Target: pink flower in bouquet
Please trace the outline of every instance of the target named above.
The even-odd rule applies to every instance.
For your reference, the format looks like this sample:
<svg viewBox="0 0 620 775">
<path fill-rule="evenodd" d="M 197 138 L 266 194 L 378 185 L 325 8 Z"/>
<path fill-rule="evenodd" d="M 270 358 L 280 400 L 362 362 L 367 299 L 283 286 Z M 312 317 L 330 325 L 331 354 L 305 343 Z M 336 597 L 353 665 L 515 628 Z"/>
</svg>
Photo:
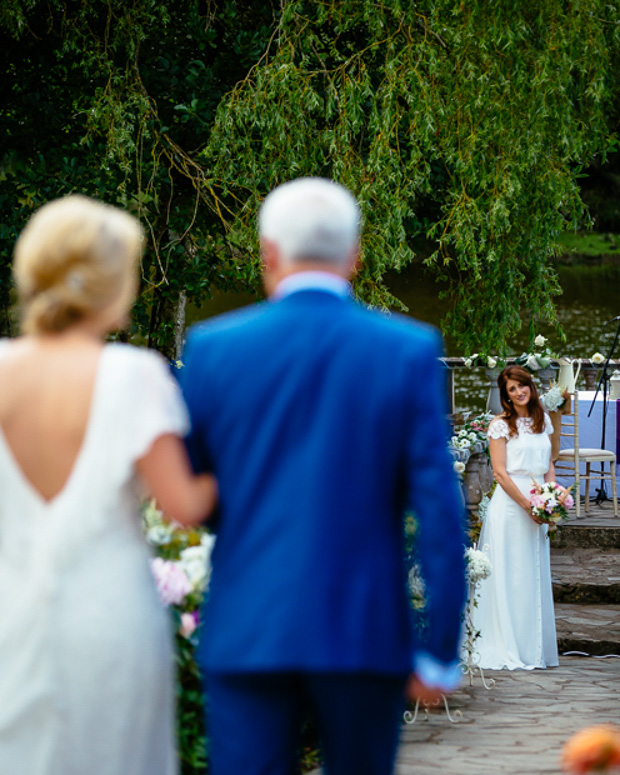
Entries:
<svg viewBox="0 0 620 775">
<path fill-rule="evenodd" d="M 545 501 L 544 497 L 540 494 L 535 494 L 531 496 L 530 501 L 531 506 L 538 509 L 545 509 Z"/>
<path fill-rule="evenodd" d="M 184 599 L 192 590 L 192 585 L 185 572 L 181 569 L 177 563 L 164 560 L 159 556 L 151 560 L 151 567 L 156 583 L 157 589 L 160 599 L 165 606 L 169 605 L 180 604 Z"/>
<path fill-rule="evenodd" d="M 181 625 L 179 631 L 182 636 L 189 639 L 195 631 L 198 625 L 198 612 L 185 612 L 181 614 Z"/>
<path fill-rule="evenodd" d="M 570 493 L 569 492 L 564 500 L 564 504 L 567 509 L 573 508 L 574 504 L 574 499 Z"/>
</svg>

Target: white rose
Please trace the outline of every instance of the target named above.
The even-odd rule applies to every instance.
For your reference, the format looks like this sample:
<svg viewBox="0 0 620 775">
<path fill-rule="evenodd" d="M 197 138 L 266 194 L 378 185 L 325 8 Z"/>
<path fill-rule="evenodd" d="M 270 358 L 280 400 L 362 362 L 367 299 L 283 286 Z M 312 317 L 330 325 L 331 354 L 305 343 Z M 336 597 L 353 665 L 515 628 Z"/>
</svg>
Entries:
<svg viewBox="0 0 620 775">
<path fill-rule="evenodd" d="M 464 362 L 464 366 L 468 368 L 472 367 L 472 364 L 473 362 L 471 358 L 465 358 Z"/>
<path fill-rule="evenodd" d="M 146 535 L 148 542 L 155 546 L 159 546 L 167 544 L 172 540 L 171 529 L 169 526 L 163 525 L 155 525 L 147 530 Z"/>
<path fill-rule="evenodd" d="M 210 572 L 210 564 L 209 560 L 210 552 L 206 547 L 200 545 L 186 548 L 181 552 L 180 557 L 179 564 L 189 579 L 194 590 L 200 590 L 204 589 L 207 583 Z"/>
<path fill-rule="evenodd" d="M 602 364 L 605 360 L 605 356 L 599 352 L 595 352 L 591 357 L 591 362 L 597 365 L 598 365 Z"/>
<path fill-rule="evenodd" d="M 497 364 L 497 360 L 490 356 L 487 359 L 487 367 L 492 369 L 493 367 L 494 369 Z"/>
<path fill-rule="evenodd" d="M 463 462 L 459 461 L 455 461 L 453 465 L 454 470 L 458 475 L 462 474 L 465 470 L 465 465 Z"/>
<path fill-rule="evenodd" d="M 539 334 L 540 335 L 537 335 L 534 341 L 534 345 L 539 348 L 543 348 L 547 341 L 545 337 Z"/>
</svg>

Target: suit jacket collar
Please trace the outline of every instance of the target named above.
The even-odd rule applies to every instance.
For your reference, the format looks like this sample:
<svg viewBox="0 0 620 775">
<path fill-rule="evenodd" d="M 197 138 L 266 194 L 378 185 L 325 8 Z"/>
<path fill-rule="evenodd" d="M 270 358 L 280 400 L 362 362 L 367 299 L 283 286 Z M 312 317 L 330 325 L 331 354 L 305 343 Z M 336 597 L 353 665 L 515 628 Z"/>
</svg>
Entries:
<svg viewBox="0 0 620 775">
<path fill-rule="evenodd" d="M 302 291 L 317 291 L 331 294 L 341 298 L 352 298 L 351 284 L 343 278 L 328 272 L 316 271 L 307 271 L 303 272 L 297 272 L 285 278 L 279 283 L 271 297 L 273 302 Z"/>
</svg>

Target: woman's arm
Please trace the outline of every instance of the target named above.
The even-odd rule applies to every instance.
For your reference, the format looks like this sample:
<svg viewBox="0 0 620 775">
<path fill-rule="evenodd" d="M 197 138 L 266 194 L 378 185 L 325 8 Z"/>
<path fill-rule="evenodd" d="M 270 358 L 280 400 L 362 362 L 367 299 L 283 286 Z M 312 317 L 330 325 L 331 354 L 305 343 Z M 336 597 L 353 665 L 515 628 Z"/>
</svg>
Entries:
<svg viewBox="0 0 620 775">
<path fill-rule="evenodd" d="M 547 482 L 555 481 L 555 468 L 554 463 L 552 459 L 550 459 L 549 468 L 544 477 L 544 481 Z"/>
<path fill-rule="evenodd" d="M 194 474 L 191 468 L 185 447 L 182 440 L 173 434 L 164 434 L 156 439 L 148 453 L 137 462 L 137 471 L 166 516 L 186 526 L 196 525 L 205 520 L 213 510 L 217 501 L 217 484 L 214 476 L 210 474 Z"/>
<path fill-rule="evenodd" d="M 526 510 L 531 519 L 538 524 L 543 524 L 532 515 L 529 500 L 516 485 L 506 471 L 506 446 L 507 442 L 505 438 L 499 438 L 497 439 L 489 438 L 489 447 L 494 478 L 506 493 L 519 505 Z"/>
</svg>

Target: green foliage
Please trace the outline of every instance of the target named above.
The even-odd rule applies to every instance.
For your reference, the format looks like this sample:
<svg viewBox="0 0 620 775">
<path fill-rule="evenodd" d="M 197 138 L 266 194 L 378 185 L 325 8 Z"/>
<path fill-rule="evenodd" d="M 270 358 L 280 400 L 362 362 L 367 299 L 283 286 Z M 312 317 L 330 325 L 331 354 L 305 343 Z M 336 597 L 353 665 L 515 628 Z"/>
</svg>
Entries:
<svg viewBox="0 0 620 775">
<path fill-rule="evenodd" d="M 7 144 L 0 158 L 0 251 L 0 306 L 9 307 L 8 263 L 14 240 L 34 206 L 75 189 L 128 208 L 142 219 L 150 239 L 142 269 L 142 289 L 135 316 L 137 330 L 153 345 L 170 352 L 174 333 L 174 310 L 183 289 L 189 302 L 200 304 L 214 290 L 256 290 L 260 267 L 255 225 L 256 208 L 273 185 L 299 175 L 326 175 L 346 184 L 360 200 L 364 216 L 363 263 L 355 288 L 371 304 L 398 306 L 383 284 L 386 271 L 405 267 L 413 258 L 417 237 L 429 237 L 437 248 L 426 261 L 440 279 L 447 282 L 451 307 L 444 325 L 464 351 L 505 352 L 506 341 L 520 326 L 523 312 L 533 332 L 541 321 L 554 322 L 553 298 L 560 290 L 551 262 L 560 233 L 589 222 L 577 188 L 581 167 L 613 147 L 609 124 L 616 108 L 620 8 L 603 0 L 494 0 L 401 2 L 397 0 L 286 0 L 176 0 L 112 0 L 67 4 L 61 0 L 2 1 L 0 8 L 1 57 L 0 118 Z"/>
<path fill-rule="evenodd" d="M 249 248 L 253 238 L 250 217 L 265 192 L 278 182 L 300 174 L 326 174 L 348 185 L 362 202 L 365 218 L 364 265 L 357 283 L 359 293 L 375 305 L 389 301 L 381 284 L 384 271 L 410 262 L 415 235 L 426 234 L 436 241 L 437 249 L 428 260 L 440 279 L 448 280 L 452 305 L 445 327 L 466 351 L 476 348 L 505 352 L 507 338 L 521 326 L 520 312 L 527 310 L 533 331 L 540 320 L 554 321 L 553 298 L 560 290 L 551 262 L 559 233 L 587 220 L 577 186 L 578 169 L 595 153 L 604 153 L 610 142 L 605 116 L 611 108 L 620 19 L 618 7 L 596 0 L 568 3 L 558 0 L 537 3 L 435 0 L 409 4 L 347 0 L 317 3 L 290 0 L 286 5 L 275 43 L 250 75 L 222 103 L 204 156 L 237 216 L 231 226 L 231 240 Z"/>
</svg>

